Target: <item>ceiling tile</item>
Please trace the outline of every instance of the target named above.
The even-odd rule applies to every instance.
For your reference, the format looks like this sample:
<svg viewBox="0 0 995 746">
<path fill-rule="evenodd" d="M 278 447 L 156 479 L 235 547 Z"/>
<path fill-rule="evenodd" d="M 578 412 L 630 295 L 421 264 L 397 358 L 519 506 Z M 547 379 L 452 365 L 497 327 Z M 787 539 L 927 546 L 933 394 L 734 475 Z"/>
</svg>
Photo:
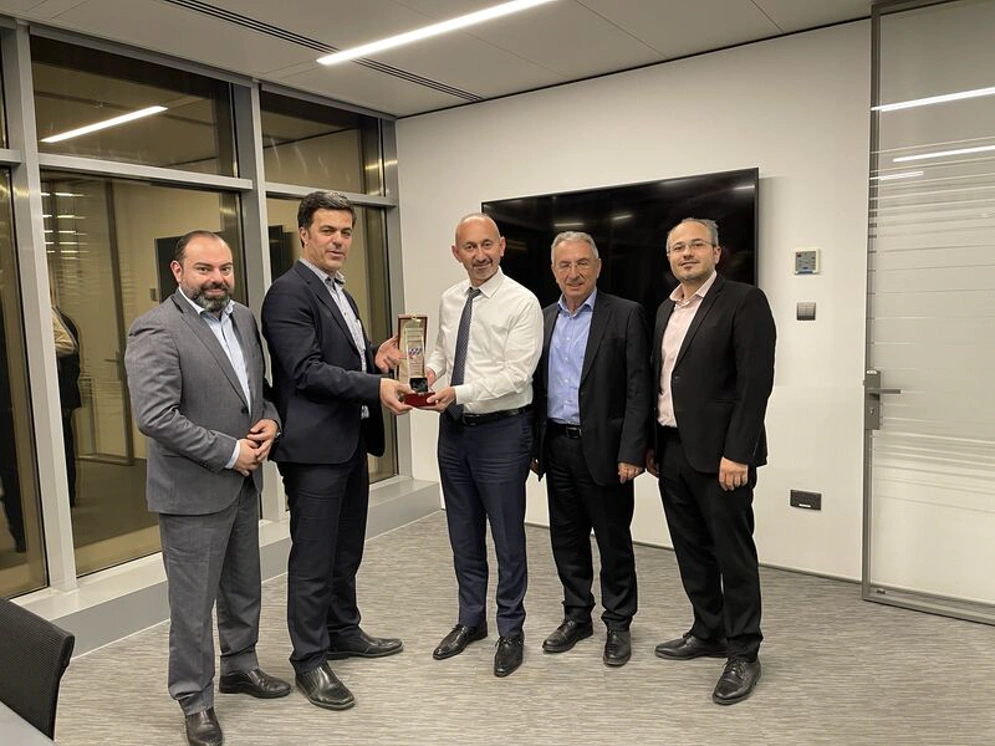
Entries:
<svg viewBox="0 0 995 746">
<path fill-rule="evenodd" d="M 319 67 L 280 79 L 280 83 L 321 96 L 399 116 L 457 105 L 465 102 L 461 99 L 417 84 L 356 65 L 349 66 Z"/>
<path fill-rule="evenodd" d="M 787 33 L 870 16 L 872 0 L 754 0 L 756 4 L 772 19 L 783 32 Z"/>
<path fill-rule="evenodd" d="M 0 13 L 23 17 L 27 16 L 29 11 L 38 6 L 44 4 L 42 0 L 0 0 Z"/>
<path fill-rule="evenodd" d="M 750 0 L 658 0 L 651 2 L 608 0 L 575 0 L 644 42 L 666 57 L 678 57 L 776 35 L 780 31 L 762 11 Z"/>
</svg>

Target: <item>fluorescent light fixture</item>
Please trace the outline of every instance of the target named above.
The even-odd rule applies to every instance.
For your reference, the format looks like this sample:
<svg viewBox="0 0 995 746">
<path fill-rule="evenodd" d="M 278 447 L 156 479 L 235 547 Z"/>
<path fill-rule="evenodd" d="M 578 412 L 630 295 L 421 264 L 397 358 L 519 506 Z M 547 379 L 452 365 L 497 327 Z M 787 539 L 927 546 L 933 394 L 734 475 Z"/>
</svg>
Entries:
<svg viewBox="0 0 995 746">
<path fill-rule="evenodd" d="M 614 221 L 623 221 L 631 219 L 634 215 L 631 213 L 624 213 L 620 214 L 612 215 L 611 220 Z"/>
<path fill-rule="evenodd" d="M 751 191 L 755 188 L 753 184 L 741 184 L 743 185 L 738 185 L 732 188 L 735 191 Z"/>
<path fill-rule="evenodd" d="M 564 221 L 560 222 L 554 222 L 553 224 L 555 228 L 562 229 L 583 228 L 585 224 L 584 221 Z"/>
<path fill-rule="evenodd" d="M 553 1 L 554 0 L 514 0 L 504 3 L 384 39 L 330 54 L 317 59 L 320 64 L 331 65 L 368 56 L 390 49 L 491 20 Z"/>
<path fill-rule="evenodd" d="M 872 111 L 888 112 L 938 104 L 961 100 L 981 97 L 995 94 L 995 86 L 986 88 L 977 89 L 946 94 L 876 106 L 872 107 Z"/>
<path fill-rule="evenodd" d="M 47 143 L 55 143 L 119 125 L 166 111 L 167 107 L 156 105 L 106 120 L 88 125 L 59 134 L 44 138 L 40 141 Z"/>
<path fill-rule="evenodd" d="M 886 181 L 913 178 L 924 175 L 924 171 L 910 171 L 908 172 L 904 172 L 874 176 L 870 178 L 872 180 Z"/>
<path fill-rule="evenodd" d="M 987 146 L 981 146 L 920 154 L 893 158 L 893 162 L 896 163 L 932 159 L 950 156 L 964 155 L 995 151 L 995 145 L 989 145 Z"/>
</svg>

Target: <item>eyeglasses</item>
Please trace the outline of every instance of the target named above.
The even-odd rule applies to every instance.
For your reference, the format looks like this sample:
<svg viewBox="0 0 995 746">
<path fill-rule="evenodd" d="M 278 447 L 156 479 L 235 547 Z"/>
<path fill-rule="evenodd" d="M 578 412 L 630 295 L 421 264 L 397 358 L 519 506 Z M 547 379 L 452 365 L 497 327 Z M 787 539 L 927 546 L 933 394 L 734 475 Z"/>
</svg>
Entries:
<svg viewBox="0 0 995 746">
<path fill-rule="evenodd" d="M 562 272 L 567 271 L 575 267 L 579 270 L 587 270 L 593 266 L 594 260 L 587 258 L 583 258 L 575 261 L 563 261 L 557 262 L 555 266 L 557 270 Z"/>
<path fill-rule="evenodd" d="M 695 251 L 700 251 L 708 247 L 713 247 L 717 244 L 700 239 L 696 239 L 689 242 L 678 242 L 672 245 L 667 248 L 667 253 L 681 253 L 685 251 L 685 249 L 689 248 Z"/>
</svg>

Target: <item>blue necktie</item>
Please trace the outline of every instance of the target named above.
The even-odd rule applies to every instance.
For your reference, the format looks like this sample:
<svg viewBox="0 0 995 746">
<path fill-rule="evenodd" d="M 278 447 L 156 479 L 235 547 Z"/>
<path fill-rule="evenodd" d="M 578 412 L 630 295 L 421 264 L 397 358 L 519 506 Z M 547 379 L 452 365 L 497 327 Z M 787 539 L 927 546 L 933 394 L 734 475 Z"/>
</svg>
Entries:
<svg viewBox="0 0 995 746">
<path fill-rule="evenodd" d="M 457 335 L 452 372 L 450 378 L 450 385 L 455 386 L 463 384 L 469 339 L 469 335 L 472 313 L 473 300 L 482 293 L 480 289 L 471 287 L 468 291 L 466 300 L 461 315 Z M 463 413 L 463 406 L 454 402 L 447 409 L 447 413 L 454 419 L 459 420 Z"/>
</svg>

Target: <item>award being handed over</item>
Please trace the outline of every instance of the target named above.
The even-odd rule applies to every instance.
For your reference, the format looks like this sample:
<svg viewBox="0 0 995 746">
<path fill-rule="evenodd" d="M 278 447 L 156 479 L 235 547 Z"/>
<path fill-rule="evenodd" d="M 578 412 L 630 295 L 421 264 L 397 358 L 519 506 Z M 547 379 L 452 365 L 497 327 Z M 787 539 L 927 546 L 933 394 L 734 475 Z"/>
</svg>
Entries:
<svg viewBox="0 0 995 746">
<path fill-rule="evenodd" d="M 432 394 L 426 375 L 426 348 L 428 319 L 426 315 L 412 314 L 403 314 L 398 316 L 398 346 L 402 356 L 398 368 L 397 380 L 410 386 L 414 393 L 404 395 L 404 402 L 414 407 L 423 407 L 427 405 L 427 398 Z"/>
</svg>

